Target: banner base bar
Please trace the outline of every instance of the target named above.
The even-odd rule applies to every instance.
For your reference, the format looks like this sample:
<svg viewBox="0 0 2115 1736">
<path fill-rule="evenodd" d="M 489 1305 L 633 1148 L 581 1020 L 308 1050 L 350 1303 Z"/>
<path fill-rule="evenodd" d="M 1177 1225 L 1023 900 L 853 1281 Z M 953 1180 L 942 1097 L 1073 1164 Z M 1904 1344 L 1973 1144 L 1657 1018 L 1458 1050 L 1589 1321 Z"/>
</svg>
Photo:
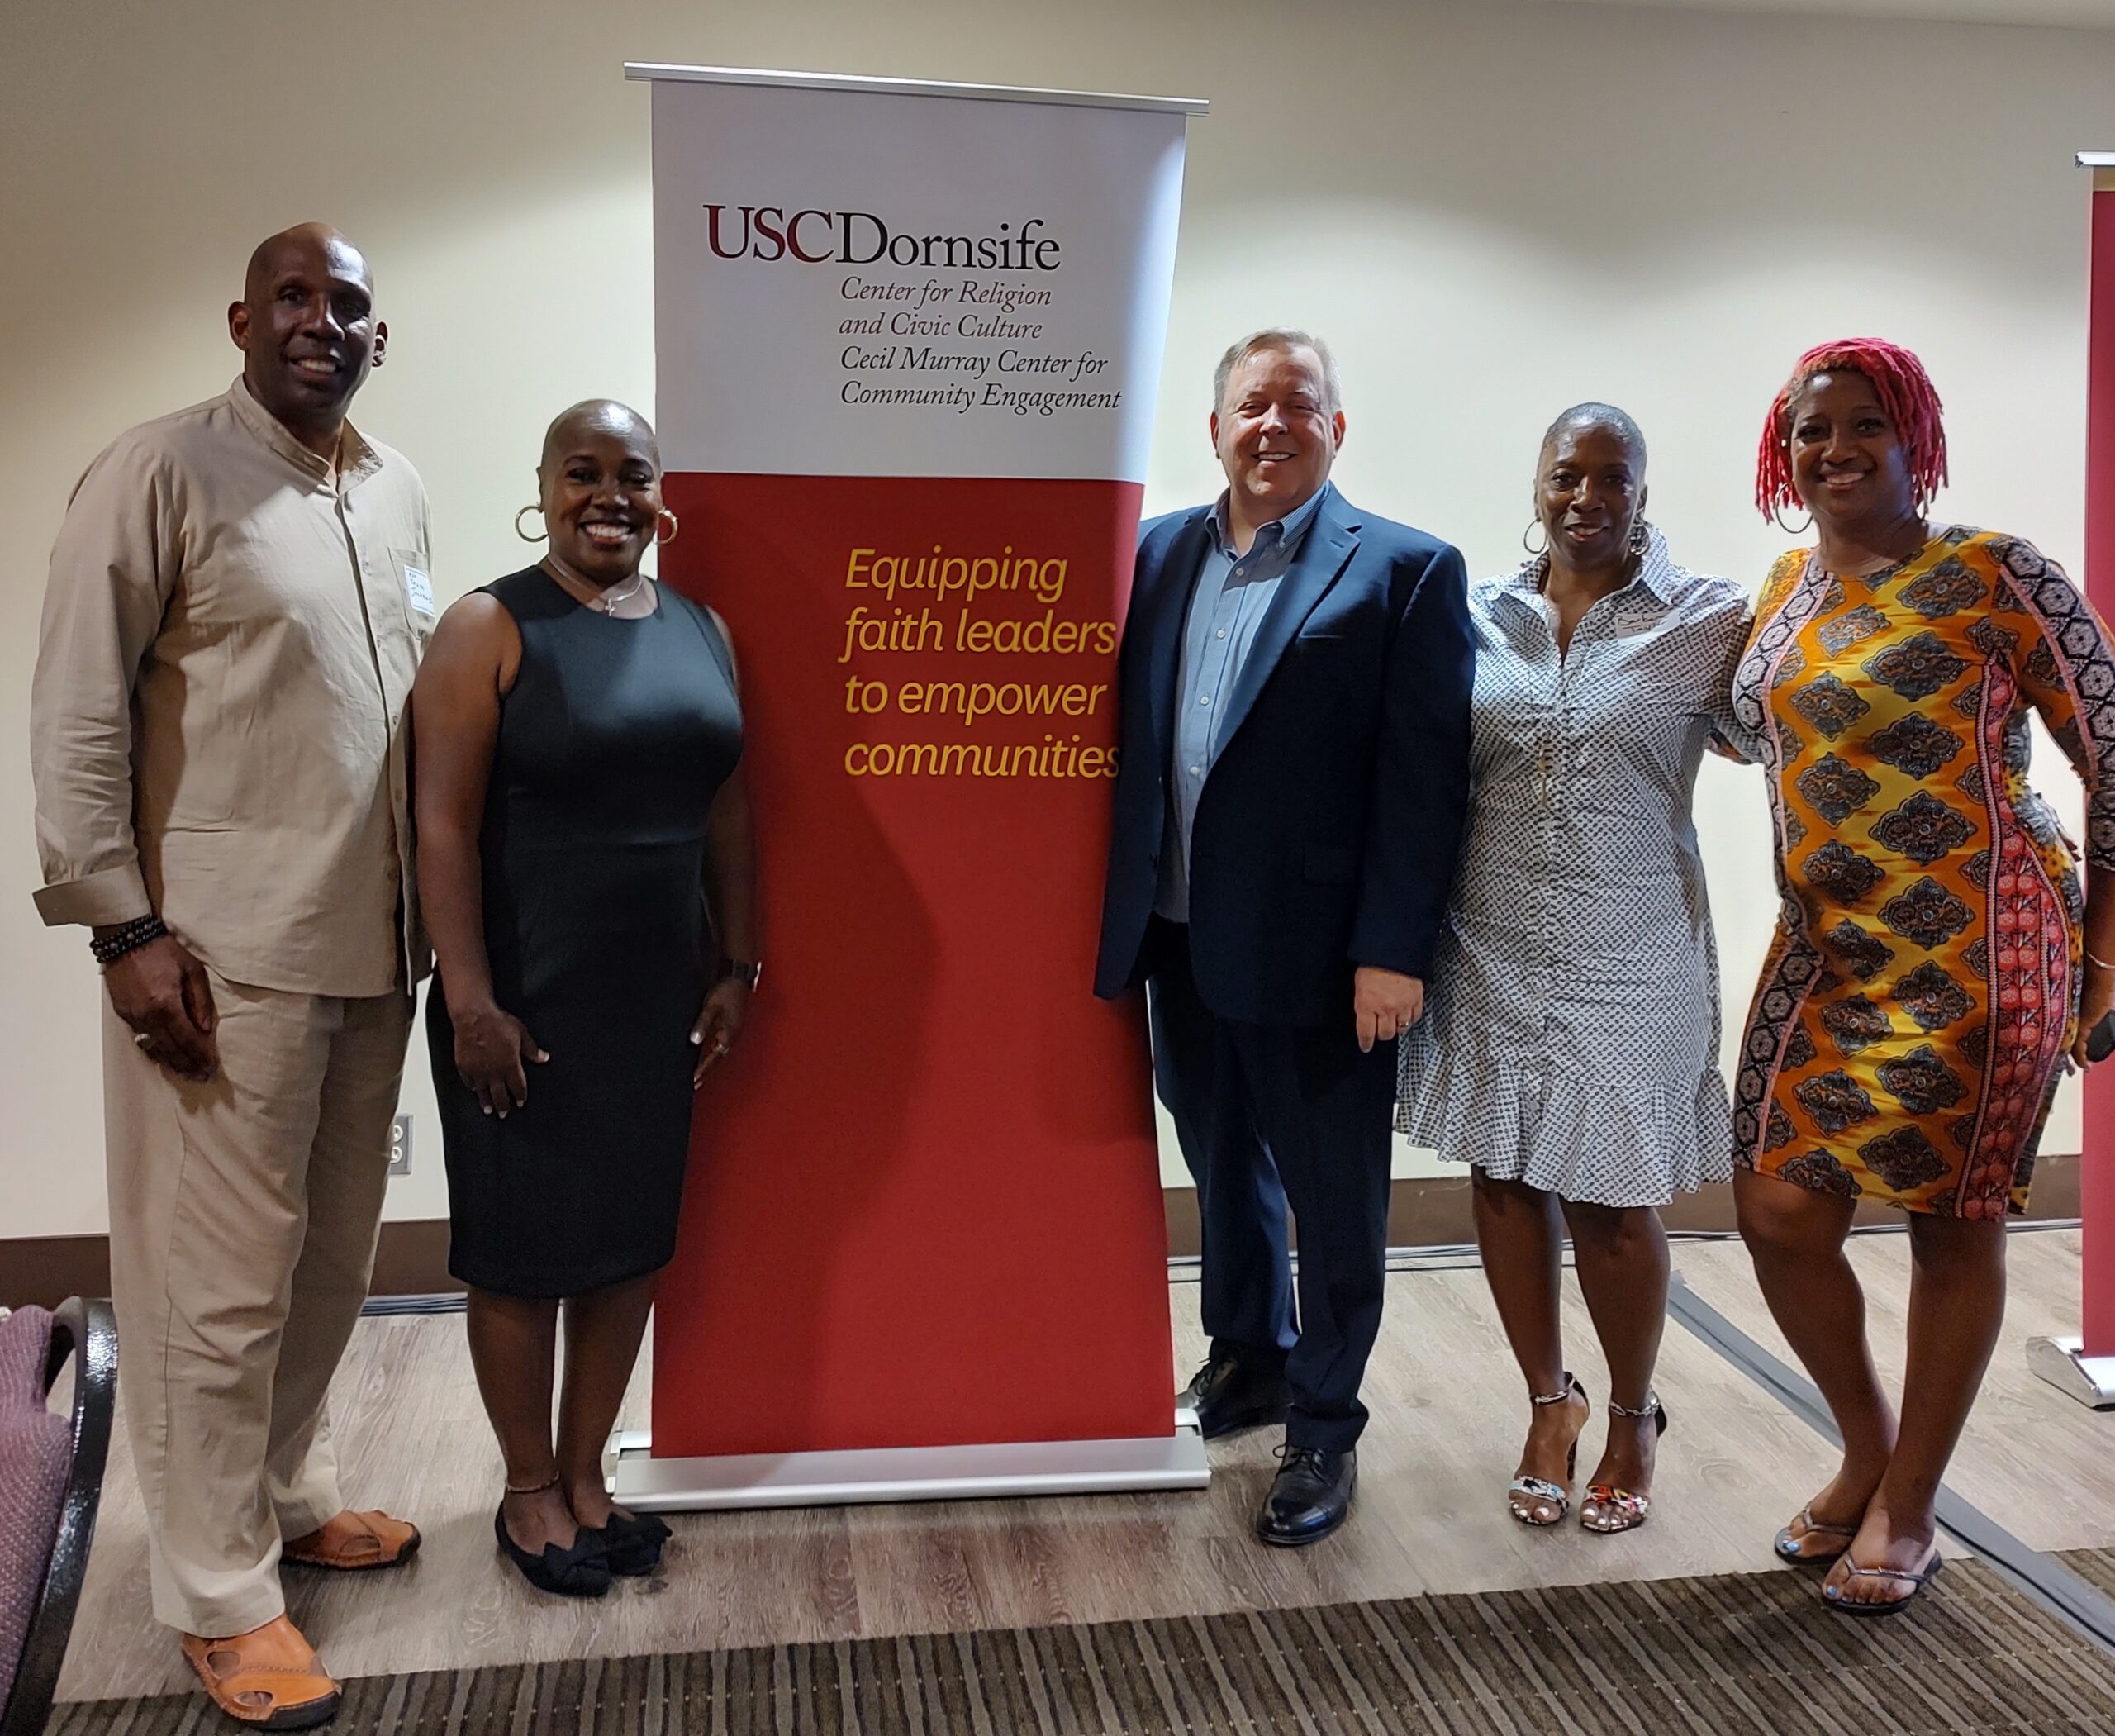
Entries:
<svg viewBox="0 0 2115 1736">
<path fill-rule="evenodd" d="M 617 1431 L 603 1461 L 611 1496 L 634 1511 L 688 1511 L 1203 1489 L 1210 1473 L 1202 1438 L 1191 1425 L 1164 1437 L 662 1458 L 651 1457 L 649 1431 Z"/>
<path fill-rule="evenodd" d="M 2030 1339 L 2026 1347 L 2028 1366 L 2033 1372 L 2083 1404 L 2097 1410 L 2115 1408 L 2115 1356 L 2088 1356 L 2082 1339 L 2075 1337 L 2038 1337 Z"/>
</svg>

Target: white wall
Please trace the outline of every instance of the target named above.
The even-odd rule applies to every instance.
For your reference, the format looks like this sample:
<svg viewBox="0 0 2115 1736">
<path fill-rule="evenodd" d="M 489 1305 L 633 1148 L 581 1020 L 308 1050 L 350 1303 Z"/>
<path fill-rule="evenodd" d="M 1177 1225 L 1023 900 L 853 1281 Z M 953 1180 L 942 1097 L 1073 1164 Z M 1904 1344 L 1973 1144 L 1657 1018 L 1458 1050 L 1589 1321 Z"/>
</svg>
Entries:
<svg viewBox="0 0 2115 1736">
<path fill-rule="evenodd" d="M 1653 440 L 1652 509 L 1686 563 L 1756 580 L 1784 540 L 1746 506 L 1758 419 L 1794 354 L 1819 338 L 1875 330 L 1919 349 L 1947 398 L 1959 488 L 1940 510 L 2027 533 L 2068 564 L 2081 547 L 2085 180 L 2070 153 L 2115 142 L 2115 33 L 1870 23 L 1509 0 L 1343 0 L 1290 9 L 1242 0 L 929 0 L 915 10 L 832 0 L 717 8 L 691 0 L 457 0 L 327 8 L 310 0 L 88 0 L 11 9 L 0 106 L 0 513 L 12 549 L 0 580 L 0 1081 L 12 1114 L 0 1159 L 0 1237 L 91 1232 L 104 1227 L 93 973 L 79 931 L 40 928 L 23 740 L 43 564 L 70 482 L 124 425 L 221 390 L 236 368 L 221 316 L 253 242 L 287 222 L 322 216 L 351 232 L 376 263 L 392 359 L 361 399 L 359 420 L 416 460 L 435 502 L 437 585 L 449 597 L 520 563 L 509 521 L 526 499 L 540 427 L 558 407 L 593 392 L 652 404 L 647 97 L 619 74 L 625 59 L 755 64 L 1209 96 L 1214 112 L 1195 126 L 1149 511 L 1203 497 L 1219 486 L 1202 429 L 1216 351 L 1242 329 L 1290 321 L 1325 332 L 1342 354 L 1352 431 L 1338 478 L 1355 501 L 1454 538 L 1480 572 L 1517 559 L 1537 437 L 1556 409 L 1588 395 L 1623 403 Z M 1712 768 L 1703 806 L 1735 1028 L 1773 912 L 1765 815 L 1755 778 Z M 418 1120 L 416 1172 L 392 1192 L 395 1217 L 444 1210 L 430 1087 L 417 1042 L 406 1100 Z M 2068 1096 L 2048 1149 L 2077 1149 L 2078 1107 Z M 2045 756 L 2044 779 L 2075 816 L 2076 788 Z"/>
</svg>

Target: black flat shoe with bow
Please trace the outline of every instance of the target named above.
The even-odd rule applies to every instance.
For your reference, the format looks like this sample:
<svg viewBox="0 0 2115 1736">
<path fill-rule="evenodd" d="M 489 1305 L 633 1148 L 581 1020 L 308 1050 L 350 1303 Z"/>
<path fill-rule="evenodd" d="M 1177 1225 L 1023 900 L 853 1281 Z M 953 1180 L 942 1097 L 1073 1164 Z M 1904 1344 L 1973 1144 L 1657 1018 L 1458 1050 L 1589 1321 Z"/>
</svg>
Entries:
<svg viewBox="0 0 2115 1736">
<path fill-rule="evenodd" d="M 500 1550 L 535 1589 L 561 1596 L 600 1597 L 606 1594 L 611 1584 L 611 1568 L 601 1534 L 582 1527 L 573 1545 L 564 1550 L 547 1543 L 539 1553 L 533 1553 L 516 1543 L 507 1529 L 504 1505 L 495 1513 L 495 1534 Z"/>
<path fill-rule="evenodd" d="M 642 1577 L 650 1574 L 660 1562 L 663 1546 L 673 1534 L 668 1525 L 653 1515 L 633 1515 L 613 1509 L 609 1522 L 591 1532 L 583 1529 L 582 1537 L 592 1536 L 601 1542 L 610 1572 L 622 1577 Z"/>
</svg>

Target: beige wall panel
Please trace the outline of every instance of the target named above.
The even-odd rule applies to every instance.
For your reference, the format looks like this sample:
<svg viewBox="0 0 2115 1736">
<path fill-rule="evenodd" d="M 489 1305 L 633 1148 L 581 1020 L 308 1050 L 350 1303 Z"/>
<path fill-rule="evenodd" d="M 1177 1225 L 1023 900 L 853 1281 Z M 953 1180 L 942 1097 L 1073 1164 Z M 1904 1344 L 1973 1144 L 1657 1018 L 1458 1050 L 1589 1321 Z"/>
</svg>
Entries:
<svg viewBox="0 0 2115 1736">
<path fill-rule="evenodd" d="M 359 405 L 359 420 L 418 464 L 435 497 L 436 587 L 448 598 L 522 562 L 512 531 L 546 419 L 584 394 L 613 393 L 652 409 L 647 93 L 620 76 L 627 57 L 1205 95 L 1214 112 L 1195 126 L 1149 509 L 1171 509 L 1219 486 L 1203 430 L 1211 363 L 1229 335 L 1267 321 L 1311 324 L 1341 351 L 1352 430 L 1339 478 L 1354 500 L 1458 540 L 1479 573 L 1517 559 L 1536 440 L 1554 411 L 1584 396 L 1613 397 L 1639 416 L 1653 443 L 1652 508 L 1684 562 L 1755 583 L 1785 540 L 1746 505 L 1757 420 L 1791 357 L 1818 338 L 1877 330 L 1922 350 L 1947 399 L 1958 487 L 1940 510 L 2026 533 L 2069 564 L 2081 548 L 2084 193 L 2070 153 L 2115 144 L 2115 33 L 1856 21 L 1512 0 L 1346 0 L 1290 9 L 1237 0 L 931 0 L 914 7 L 796 0 L 768 8 L 644 0 L 562 7 L 544 0 L 385 0 L 337 12 L 286 0 L 12 6 L 0 83 L 0 519 L 11 531 L 0 587 L 0 1076 L 10 1130 L 0 1157 L 0 1236 L 73 1234 L 104 1228 L 93 974 L 78 933 L 39 927 L 24 735 L 44 559 L 73 479 L 121 427 L 222 390 L 236 366 L 221 320 L 250 245 L 278 226 L 320 216 L 354 234 L 375 263 L 392 353 Z M 1700 805 L 1736 1025 L 1772 915 L 1766 824 L 1755 775 L 1709 768 Z M 430 1090 L 417 1041 L 406 1101 L 417 1120 L 415 1173 L 392 1187 L 391 1215 L 430 1218 L 445 1210 Z M 2047 1143 L 2078 1148 L 2075 1092 Z M 2051 766 L 2043 776 L 2075 820 L 2076 789 Z"/>
</svg>

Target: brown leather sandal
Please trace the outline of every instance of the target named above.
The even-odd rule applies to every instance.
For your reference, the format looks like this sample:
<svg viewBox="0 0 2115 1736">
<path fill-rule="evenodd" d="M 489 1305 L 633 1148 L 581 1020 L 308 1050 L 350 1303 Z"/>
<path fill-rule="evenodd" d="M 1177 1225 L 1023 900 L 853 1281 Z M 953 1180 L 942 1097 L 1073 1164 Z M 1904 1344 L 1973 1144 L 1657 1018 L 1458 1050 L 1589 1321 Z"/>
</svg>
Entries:
<svg viewBox="0 0 2115 1736">
<path fill-rule="evenodd" d="M 181 1648 L 216 1706 L 231 1719 L 259 1729 L 288 1731 L 326 1723 L 337 1711 L 342 1694 L 339 1684 L 324 1671 L 311 1647 L 283 1614 L 263 1626 L 240 1635 L 218 1638 L 182 1634 Z"/>
<path fill-rule="evenodd" d="M 282 1562 L 341 1571 L 355 1571 L 398 1566 L 416 1553 L 421 1539 L 416 1527 L 378 1510 L 356 1511 L 347 1509 L 333 1516 L 317 1530 L 283 1543 Z"/>
</svg>

